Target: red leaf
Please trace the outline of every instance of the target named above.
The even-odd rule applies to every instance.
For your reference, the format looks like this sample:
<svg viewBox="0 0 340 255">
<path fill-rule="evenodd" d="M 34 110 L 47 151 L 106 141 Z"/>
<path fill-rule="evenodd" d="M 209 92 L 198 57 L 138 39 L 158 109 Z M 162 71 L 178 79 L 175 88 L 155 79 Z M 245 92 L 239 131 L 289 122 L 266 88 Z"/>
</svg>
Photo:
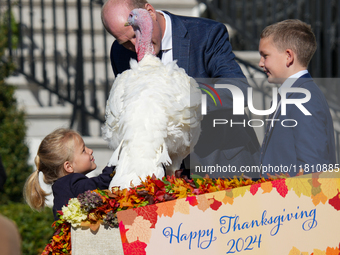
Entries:
<svg viewBox="0 0 340 255">
<path fill-rule="evenodd" d="M 116 200 L 112 199 L 109 200 L 109 204 L 113 209 L 115 206 Z"/>
<path fill-rule="evenodd" d="M 125 243 L 127 243 L 126 232 L 130 229 L 125 229 L 125 226 L 121 220 L 119 223 L 119 225 L 120 233 L 123 245 Z"/>
<path fill-rule="evenodd" d="M 332 205 L 335 209 L 339 211 L 340 209 L 340 196 L 339 198 L 340 191 L 336 196 L 330 199 L 328 200 L 330 201 L 328 201 L 330 205 Z"/>
<path fill-rule="evenodd" d="M 261 185 L 260 183 L 252 185 L 251 184 L 250 191 L 253 196 L 254 195 L 257 193 L 258 189 Z"/>
<path fill-rule="evenodd" d="M 123 245 L 124 255 L 146 255 L 146 253 L 145 249 L 147 246 L 147 244 L 139 241 L 140 240 L 138 240 L 131 243 L 123 243 Z"/>
<path fill-rule="evenodd" d="M 159 202 L 157 201 L 162 202 L 164 201 L 164 195 L 167 193 L 164 191 L 158 190 L 154 196 L 156 201 Z"/>
<path fill-rule="evenodd" d="M 214 199 L 214 201 L 210 206 L 213 210 L 217 211 L 222 204 L 222 202 L 220 202 Z"/>
<path fill-rule="evenodd" d="M 159 189 L 162 189 L 165 185 L 163 181 L 162 183 L 162 181 L 157 179 L 157 180 L 154 181 L 154 182 Z"/>
<path fill-rule="evenodd" d="M 147 205 L 149 206 L 145 206 L 134 209 L 137 213 L 138 216 L 142 216 L 145 220 L 148 220 L 152 223 L 151 228 L 155 228 L 155 224 L 157 223 L 157 216 L 158 218 L 157 209 L 157 205 Z"/>
<path fill-rule="evenodd" d="M 186 201 L 189 201 L 189 203 L 191 206 L 195 206 L 198 205 L 197 199 L 196 196 L 193 196 L 189 197 L 189 195 L 186 199 Z"/>
<path fill-rule="evenodd" d="M 285 179 L 278 179 L 273 181 L 272 182 L 272 186 L 276 188 L 279 194 L 283 197 L 287 196 L 288 190 L 286 183 L 285 184 Z"/>
</svg>

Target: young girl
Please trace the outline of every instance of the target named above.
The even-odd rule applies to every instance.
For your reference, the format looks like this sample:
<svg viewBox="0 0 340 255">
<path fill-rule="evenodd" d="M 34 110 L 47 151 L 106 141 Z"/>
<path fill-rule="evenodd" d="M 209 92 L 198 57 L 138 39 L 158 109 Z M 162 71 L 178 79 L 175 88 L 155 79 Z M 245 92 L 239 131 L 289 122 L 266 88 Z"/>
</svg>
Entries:
<svg viewBox="0 0 340 255">
<path fill-rule="evenodd" d="M 57 211 L 61 210 L 64 205 L 67 205 L 70 198 L 75 198 L 80 194 L 88 190 L 93 190 L 97 188 L 102 189 L 107 189 L 112 178 L 110 175 L 113 173 L 114 168 L 110 167 L 105 167 L 101 174 L 97 177 L 89 178 L 85 175 L 96 168 L 95 161 L 93 155 L 93 150 L 87 148 L 81 136 L 73 130 L 60 128 L 46 136 L 41 143 L 39 147 L 35 162 L 37 170 L 30 175 L 26 182 L 24 189 L 24 195 L 25 199 L 31 208 L 38 210 L 44 208 L 47 194 L 41 187 L 39 183 L 39 172 L 43 173 L 45 183 L 52 184 L 52 189 L 54 197 L 53 213 L 56 220 L 58 219 L 57 215 Z"/>
</svg>

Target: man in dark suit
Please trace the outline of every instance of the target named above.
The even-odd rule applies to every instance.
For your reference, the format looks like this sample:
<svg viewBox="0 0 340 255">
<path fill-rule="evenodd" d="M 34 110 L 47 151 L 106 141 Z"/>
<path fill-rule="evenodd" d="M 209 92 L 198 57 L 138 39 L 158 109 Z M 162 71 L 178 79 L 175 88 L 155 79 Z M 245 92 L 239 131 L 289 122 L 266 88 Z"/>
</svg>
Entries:
<svg viewBox="0 0 340 255">
<path fill-rule="evenodd" d="M 297 175 L 301 169 L 304 173 L 321 172 L 335 168 L 336 161 L 333 122 L 326 99 L 322 92 L 314 82 L 307 70 L 307 66 L 317 47 L 315 37 L 310 26 L 300 20 L 286 20 L 267 27 L 261 34 L 259 50 L 261 57 L 259 65 L 267 75 L 269 82 L 281 84 L 279 91 L 280 98 L 277 110 L 269 117 L 270 120 L 261 150 L 260 162 L 264 173 L 287 173 L 291 176 Z M 306 101 L 298 108 L 296 103 Z M 287 112 L 282 111 L 285 104 Z M 290 100 L 290 104 L 285 103 L 286 99 Z M 300 91 L 295 90 L 300 87 Z"/>
<path fill-rule="evenodd" d="M 153 32 L 152 41 L 156 52 L 165 64 L 176 59 L 178 66 L 183 68 L 189 76 L 210 84 L 221 83 L 231 83 L 237 85 L 246 96 L 249 85 L 234 57 L 226 27 L 222 24 L 211 20 L 200 18 L 178 16 L 164 11 L 156 11 L 147 1 L 132 1 L 110 0 L 104 6 L 102 12 L 102 19 L 105 27 L 116 39 L 111 48 L 111 62 L 115 76 L 129 68 L 129 62 L 131 58 L 136 59 L 136 55 L 134 51 L 135 37 L 132 28 L 124 26 L 130 11 L 135 8 L 144 8 L 148 10 L 153 20 Z M 233 119 L 234 122 L 247 123 L 248 119 L 247 115 L 239 116 L 234 116 L 232 112 L 233 99 L 231 92 L 227 89 L 216 89 L 224 106 L 216 104 L 211 100 L 207 100 L 207 109 L 208 113 L 203 119 L 201 136 L 191 156 L 191 169 L 195 169 L 196 164 L 207 166 L 225 166 L 232 165 L 238 170 L 243 166 L 257 165 L 259 144 L 253 128 L 242 124 L 232 126 L 228 125 L 220 125 L 214 128 L 212 123 L 213 119 Z M 226 172 L 216 174 L 211 176 L 226 176 L 242 175 L 239 171 L 230 173 Z M 214 80 L 203 80 L 207 78 L 216 78 Z"/>
</svg>

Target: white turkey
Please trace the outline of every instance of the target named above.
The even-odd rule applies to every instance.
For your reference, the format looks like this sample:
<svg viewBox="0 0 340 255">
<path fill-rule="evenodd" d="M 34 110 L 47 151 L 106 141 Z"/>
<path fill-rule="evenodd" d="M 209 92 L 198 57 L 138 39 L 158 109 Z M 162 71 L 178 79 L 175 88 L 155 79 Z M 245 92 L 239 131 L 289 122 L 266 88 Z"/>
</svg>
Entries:
<svg viewBox="0 0 340 255">
<path fill-rule="evenodd" d="M 109 189 L 115 186 L 127 188 L 133 185 L 137 185 L 148 176 L 154 175 L 158 178 L 162 178 L 165 173 L 163 165 L 166 169 L 166 174 L 171 175 L 180 168 L 182 160 L 189 154 L 196 143 L 200 134 L 201 108 L 201 93 L 195 80 L 187 75 L 183 69 L 178 67 L 175 61 L 164 65 L 159 58 L 155 56 L 154 48 L 151 42 L 152 30 L 152 18 L 145 9 L 134 9 L 129 15 L 127 24 L 133 27 L 136 37 L 136 50 L 138 62 L 130 59 L 130 69 L 117 76 L 112 86 L 106 107 L 105 123 L 102 129 L 104 139 L 109 142 L 109 146 L 115 151 L 107 165 L 116 165 L 116 172 L 110 184 Z"/>
</svg>

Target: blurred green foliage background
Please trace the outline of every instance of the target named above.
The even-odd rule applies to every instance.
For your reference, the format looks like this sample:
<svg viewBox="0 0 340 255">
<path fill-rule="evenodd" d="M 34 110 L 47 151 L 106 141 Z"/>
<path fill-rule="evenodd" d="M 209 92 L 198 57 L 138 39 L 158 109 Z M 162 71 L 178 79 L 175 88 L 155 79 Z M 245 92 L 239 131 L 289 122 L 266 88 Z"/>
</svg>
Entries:
<svg viewBox="0 0 340 255">
<path fill-rule="evenodd" d="M 25 113 L 18 109 L 16 100 L 14 95 L 15 87 L 5 83 L 5 78 L 11 75 L 16 68 L 9 57 L 5 57 L 5 52 L 8 45 L 8 12 L 0 13 L 0 153 L 7 176 L 6 182 L 4 186 L 4 190 L 0 193 L 0 213 L 15 222 L 18 227 L 22 240 L 22 255 L 36 255 L 41 253 L 52 236 L 54 231 L 51 226 L 54 220 L 52 211 L 49 207 L 40 213 L 32 210 L 28 205 L 24 203 L 23 194 L 23 189 L 25 181 L 32 171 L 32 167 L 27 164 L 29 153 L 28 147 L 25 142 L 26 131 L 25 120 Z M 18 30 L 18 25 L 11 14 L 11 22 L 10 26 L 13 34 L 12 41 L 12 45 L 16 44 L 18 40 L 16 35 Z"/>
<path fill-rule="evenodd" d="M 12 220 L 17 224 L 22 240 L 22 255 L 34 255 L 41 254 L 46 245 L 52 237 L 54 229 L 51 226 L 54 220 L 53 213 L 50 208 L 46 208 L 41 212 L 36 212 L 31 209 L 28 205 L 21 203 L 11 203 L 4 205 L 0 205 L 0 213 L 8 218 Z"/>
</svg>

